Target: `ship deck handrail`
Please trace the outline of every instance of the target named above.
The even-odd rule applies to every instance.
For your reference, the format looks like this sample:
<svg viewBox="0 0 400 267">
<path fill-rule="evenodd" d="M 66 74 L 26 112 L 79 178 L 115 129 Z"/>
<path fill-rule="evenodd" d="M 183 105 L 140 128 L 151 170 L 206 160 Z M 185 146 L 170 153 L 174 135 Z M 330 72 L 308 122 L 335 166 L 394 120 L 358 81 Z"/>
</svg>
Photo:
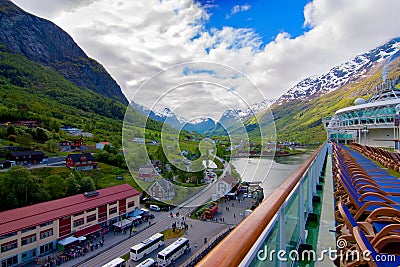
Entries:
<svg viewBox="0 0 400 267">
<path fill-rule="evenodd" d="M 307 171 L 309 167 L 322 149 L 325 144 L 323 144 L 305 161 L 278 187 L 245 219 L 203 259 L 195 266 L 202 266 L 206 267 L 215 266 L 224 266 L 228 267 L 233 266 L 238 266 L 250 251 L 252 247 L 256 242 L 259 237 L 272 220 L 293 190 Z"/>
</svg>

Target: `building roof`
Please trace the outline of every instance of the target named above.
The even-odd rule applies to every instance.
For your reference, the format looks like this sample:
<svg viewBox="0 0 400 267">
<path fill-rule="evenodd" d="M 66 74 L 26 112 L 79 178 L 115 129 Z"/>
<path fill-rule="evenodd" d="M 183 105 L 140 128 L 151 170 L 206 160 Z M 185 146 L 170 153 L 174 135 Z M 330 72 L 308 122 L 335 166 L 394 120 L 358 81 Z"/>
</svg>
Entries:
<svg viewBox="0 0 400 267">
<path fill-rule="evenodd" d="M 154 168 L 153 166 L 149 167 L 141 167 L 138 172 L 138 175 L 146 175 L 153 174 L 155 173 Z"/>
<path fill-rule="evenodd" d="M 94 159 L 94 158 L 91 153 L 83 153 L 79 154 L 70 154 L 67 156 L 71 158 L 70 159 L 74 162 L 79 162 L 81 157 L 84 156 L 86 156 L 88 160 L 89 161 L 93 161 Z"/>
<path fill-rule="evenodd" d="M 44 156 L 45 154 L 44 152 L 40 151 L 23 151 L 21 152 L 11 152 L 10 155 L 14 157 L 31 156 L 38 156 L 36 155 Z"/>
<path fill-rule="evenodd" d="M 230 174 L 226 174 L 221 180 L 222 180 L 227 183 L 231 185 L 231 184 L 238 183 L 238 179 L 237 179 Z"/>
<path fill-rule="evenodd" d="M 159 184 L 160 187 L 163 188 L 164 191 L 169 191 L 174 188 L 174 185 L 167 179 L 163 178 L 163 179 L 158 180 L 148 189 L 151 190 L 152 186 L 153 188 L 155 184 Z"/>
<path fill-rule="evenodd" d="M 97 207 L 105 204 L 110 203 L 133 196 L 140 195 L 140 192 L 135 189 L 131 186 L 126 184 L 116 186 L 96 191 L 99 193 L 97 196 L 87 197 L 84 194 L 80 194 L 64 198 L 32 205 L 24 207 L 1 212 L 0 213 L 0 236 L 9 233 L 31 227 L 69 215 Z"/>
</svg>

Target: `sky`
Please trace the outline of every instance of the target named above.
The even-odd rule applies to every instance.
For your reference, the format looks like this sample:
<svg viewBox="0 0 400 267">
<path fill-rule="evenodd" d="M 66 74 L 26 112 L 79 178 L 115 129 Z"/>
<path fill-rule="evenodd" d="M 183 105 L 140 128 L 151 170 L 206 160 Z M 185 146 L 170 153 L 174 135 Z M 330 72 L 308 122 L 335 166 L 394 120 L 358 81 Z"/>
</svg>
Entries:
<svg viewBox="0 0 400 267">
<path fill-rule="evenodd" d="M 120 86 L 128 99 L 150 107 L 167 106 L 177 110 L 184 104 L 190 108 L 180 109 L 185 116 L 193 118 L 202 116 L 197 107 L 202 107 L 204 112 L 213 113 L 215 118 L 224 108 L 241 107 L 267 99 L 276 99 L 301 80 L 309 76 L 323 74 L 336 65 L 343 63 L 400 35 L 398 16 L 400 0 L 283 0 L 279 1 L 263 0 L 244 1 L 210 0 L 137 0 L 133 1 L 121 0 L 12 0 L 27 11 L 50 20 L 69 33 L 86 53 L 103 64 Z M 216 100 L 220 105 L 204 105 Z M 191 110 L 198 110 L 189 114 Z"/>
</svg>

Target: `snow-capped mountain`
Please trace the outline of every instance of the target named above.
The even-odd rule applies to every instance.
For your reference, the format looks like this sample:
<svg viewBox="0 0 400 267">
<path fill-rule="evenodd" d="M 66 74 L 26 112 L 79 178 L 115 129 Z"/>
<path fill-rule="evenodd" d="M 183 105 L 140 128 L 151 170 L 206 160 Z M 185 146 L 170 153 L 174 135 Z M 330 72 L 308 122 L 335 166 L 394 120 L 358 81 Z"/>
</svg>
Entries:
<svg viewBox="0 0 400 267">
<path fill-rule="evenodd" d="M 301 81 L 280 97 L 277 101 L 277 103 L 287 102 L 294 99 L 301 100 L 306 100 L 331 92 L 352 81 L 355 80 L 368 72 L 378 63 L 382 63 L 388 60 L 400 50 L 400 38 L 396 38 L 383 45 L 364 54 L 356 56 L 353 60 L 332 68 L 328 73 L 318 76 L 309 77 Z"/>
<path fill-rule="evenodd" d="M 199 133 L 203 133 L 209 130 L 214 127 L 215 123 L 211 118 L 200 118 L 192 120 L 188 120 L 175 114 L 170 108 L 166 107 L 161 111 L 153 111 L 142 105 L 133 102 L 131 103 L 138 111 L 154 120 L 167 123 L 173 127 L 177 129 L 181 129 L 189 131 L 194 131 Z"/>
<path fill-rule="evenodd" d="M 216 122 L 210 118 L 199 118 L 191 120 L 181 117 L 175 114 L 170 108 L 166 107 L 161 111 L 153 111 L 142 105 L 132 102 L 131 104 L 139 111 L 145 115 L 149 116 L 152 119 L 162 122 L 166 122 L 175 128 L 189 131 L 193 131 L 197 132 L 201 134 L 206 132 L 212 129 L 216 126 Z M 259 103 L 255 103 L 246 109 L 230 109 L 224 112 L 218 122 L 223 125 L 228 125 L 237 122 L 241 119 L 247 118 L 256 114 L 266 109 L 274 103 L 274 100 L 266 99 Z"/>
<path fill-rule="evenodd" d="M 228 119 L 236 119 L 247 118 L 247 117 L 255 115 L 262 111 L 263 111 L 270 107 L 275 101 L 276 100 L 264 99 L 263 101 L 259 103 L 255 103 L 246 109 L 230 109 L 224 112 L 219 121 L 220 122 L 222 122 Z"/>
</svg>

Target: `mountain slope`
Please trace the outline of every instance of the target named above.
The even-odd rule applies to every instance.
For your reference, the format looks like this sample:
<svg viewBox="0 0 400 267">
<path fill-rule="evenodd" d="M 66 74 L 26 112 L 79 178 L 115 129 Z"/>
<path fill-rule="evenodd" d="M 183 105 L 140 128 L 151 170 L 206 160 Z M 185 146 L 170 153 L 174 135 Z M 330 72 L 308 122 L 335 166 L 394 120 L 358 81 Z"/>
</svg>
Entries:
<svg viewBox="0 0 400 267">
<path fill-rule="evenodd" d="M 125 115 L 126 105 L 87 89 L 79 88 L 56 72 L 26 58 L 22 55 L 8 52 L 6 48 L 0 45 L 0 123 L 22 120 L 38 120 L 43 128 L 57 132 L 61 125 L 72 125 L 92 133 L 97 137 L 116 142 L 121 142 L 122 121 Z M 131 120 L 143 123 L 139 125 L 144 125 L 147 119 L 147 128 L 152 130 L 161 131 L 162 127 L 161 123 L 147 118 L 136 110 L 132 110 L 129 114 Z"/>
<path fill-rule="evenodd" d="M 305 78 L 280 97 L 277 101 L 277 103 L 282 103 L 294 100 L 304 100 L 311 99 L 335 90 L 361 77 L 371 70 L 378 63 L 380 63 L 399 52 L 400 46 L 400 38 L 395 38 L 381 46 L 361 55 L 356 56 L 353 60 L 332 68 L 328 73 L 318 76 Z"/>
<path fill-rule="evenodd" d="M 50 21 L 37 17 L 24 11 L 8 0 L 0 0 L 0 43 L 4 44 L 10 51 L 24 55 L 27 58 L 44 66 L 49 67 L 80 88 L 86 88 L 120 102 L 126 105 L 128 103 L 119 86 L 108 73 L 101 64 L 87 56 L 83 51 L 66 32 Z"/>
<path fill-rule="evenodd" d="M 328 93 L 321 96 L 312 98 L 305 101 L 295 99 L 289 102 L 277 103 L 271 106 L 277 131 L 277 137 L 279 141 L 294 141 L 311 143 L 314 142 L 321 142 L 326 140 L 326 133 L 322 124 L 322 118 L 333 115 L 337 110 L 345 107 L 354 105 L 355 99 L 362 97 L 367 100 L 374 92 L 376 85 L 382 82 L 382 72 L 385 67 L 380 64 L 369 72 L 336 90 Z M 399 79 L 400 75 L 400 57 L 398 57 L 389 64 L 387 78 Z M 258 121 L 266 122 L 270 121 L 265 113 L 258 113 Z M 269 123 L 265 123 L 262 127 L 266 127 Z M 251 124 L 251 119 L 247 123 Z"/>
<path fill-rule="evenodd" d="M 0 47 L 0 120 L 5 121 L 9 121 L 23 119 L 32 119 L 47 120 L 51 119 L 60 120 L 73 125 L 84 125 L 86 118 L 91 118 L 102 117 L 122 121 L 125 111 L 125 105 L 117 101 L 113 100 L 87 89 L 80 89 L 60 75 L 54 71 L 37 63 L 33 62 L 21 55 L 7 52 L 4 47 Z"/>
</svg>

